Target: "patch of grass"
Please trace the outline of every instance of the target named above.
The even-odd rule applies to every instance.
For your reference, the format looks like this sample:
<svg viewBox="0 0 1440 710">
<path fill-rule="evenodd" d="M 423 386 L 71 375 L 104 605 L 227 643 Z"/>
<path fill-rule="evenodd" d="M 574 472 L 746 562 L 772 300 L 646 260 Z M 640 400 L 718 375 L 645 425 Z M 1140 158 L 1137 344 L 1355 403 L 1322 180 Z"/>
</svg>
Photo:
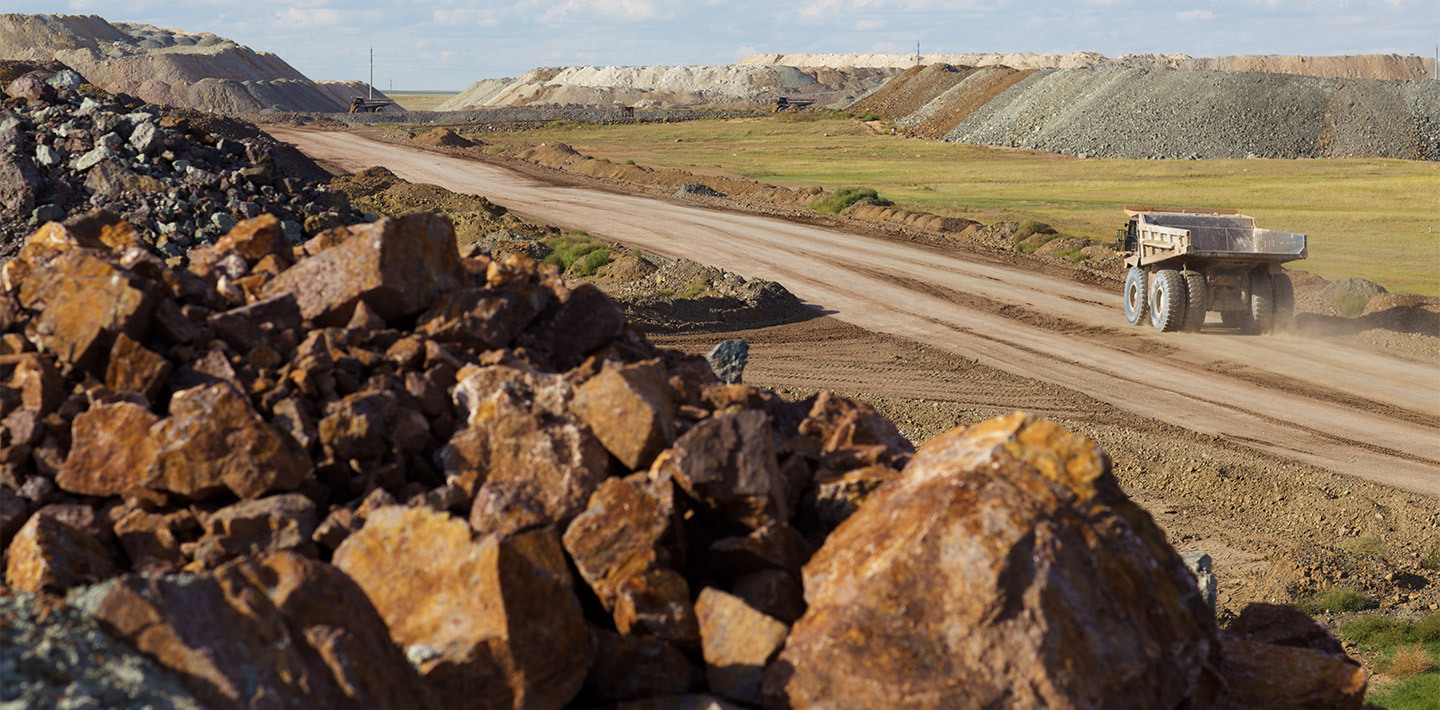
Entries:
<svg viewBox="0 0 1440 710">
<path fill-rule="evenodd" d="M 386 95 L 402 108 L 409 111 L 427 111 L 432 110 L 452 97 L 456 95 L 456 92 L 427 91 L 410 93 L 390 93 Z"/>
<path fill-rule="evenodd" d="M 569 271 L 572 265 L 581 262 L 581 266 L 577 269 L 576 274 L 583 276 L 593 275 L 598 268 L 610 261 L 610 247 L 604 243 L 592 238 L 582 230 L 575 230 L 560 236 L 544 240 L 544 244 L 553 250 L 543 263 L 556 265 L 563 271 Z M 579 273 L 586 269 L 589 273 Z"/>
<path fill-rule="evenodd" d="M 1019 240 L 1024 239 L 1036 233 L 1047 233 L 1052 234 L 1056 231 L 1047 225 L 1035 220 L 1027 220 L 1020 223 L 1014 236 L 1014 239 Z"/>
<path fill-rule="evenodd" d="M 696 297 L 705 290 L 708 284 L 703 278 L 696 278 L 687 283 L 683 289 L 679 292 L 678 297 L 682 299 L 690 299 Z"/>
<path fill-rule="evenodd" d="M 1370 601 L 1362 592 L 1346 587 L 1332 587 L 1308 599 L 1301 600 L 1294 605 L 1311 616 L 1324 612 L 1351 612 L 1362 611 L 1370 606 Z"/>
<path fill-rule="evenodd" d="M 569 271 L 577 276 L 585 277 L 592 276 L 602 267 L 610 262 L 612 257 L 609 249 L 602 248 L 590 252 L 581 257 Z"/>
<path fill-rule="evenodd" d="M 864 188 L 841 188 L 813 206 L 816 211 L 833 214 L 837 214 L 859 201 L 864 200 L 871 200 L 881 204 L 889 204 L 889 202 L 880 198 L 876 190 L 866 187 Z"/>
<path fill-rule="evenodd" d="M 1404 710 L 1434 707 L 1434 699 L 1440 695 L 1440 614 L 1433 612 L 1418 620 L 1412 620 L 1381 616 L 1365 616 L 1345 624 L 1339 634 L 1355 646 L 1362 657 L 1371 659 L 1376 669 L 1399 682 L 1383 685 L 1367 694 L 1367 701 L 1394 710 Z"/>
<path fill-rule="evenodd" d="M 1440 162 L 1375 159 L 1276 160 L 1161 160 L 1077 159 L 1045 153 L 876 135 L 851 116 L 818 113 L 655 124 L 593 125 L 571 124 L 512 133 L 486 133 L 485 141 L 513 146 L 560 140 L 585 153 L 644 160 L 647 167 L 689 169 L 700 166 L 728 175 L 765 170 L 775 172 L 765 182 L 807 190 L 814 185 L 868 185 L 901 207 L 988 222 L 1036 220 L 1067 234 L 1107 241 L 1124 221 L 1125 204 L 1160 204 L 1237 209 L 1256 218 L 1262 227 L 1309 234 L 1309 258 L 1292 266 L 1332 279 L 1353 276 L 1373 280 L 1394 291 L 1440 296 L 1440 254 L 1435 248 L 1434 196 L 1440 189 Z M 1383 225 L 1384 238 L 1376 238 L 1376 225 Z"/>
<path fill-rule="evenodd" d="M 1343 317 L 1352 318 L 1360 316 L 1370 300 L 1361 294 L 1348 294 L 1337 301 L 1337 307 L 1340 313 Z"/>
<path fill-rule="evenodd" d="M 1427 569 L 1440 571 L 1440 541 L 1437 541 L 1432 547 L 1422 562 L 1422 565 Z"/>
<path fill-rule="evenodd" d="M 1353 538 L 1348 538 L 1341 542 L 1340 547 L 1346 551 L 1355 554 L 1377 557 L 1384 556 L 1384 545 L 1378 537 L 1372 536 L 1361 536 Z"/>
<path fill-rule="evenodd" d="M 1032 254 L 1037 250 L 1040 245 L 1039 244 L 1024 242 L 1020 242 L 1015 245 L 1017 251 L 1024 254 Z"/>
<path fill-rule="evenodd" d="M 1078 249 L 1072 248 L 1055 251 L 1055 255 L 1059 257 L 1067 259 L 1074 263 L 1078 263 L 1089 258 L 1089 255 Z"/>
<path fill-rule="evenodd" d="M 627 159 L 623 164 L 632 166 L 636 165 L 636 161 L 632 159 Z"/>
<path fill-rule="evenodd" d="M 659 295 L 663 297 L 670 297 L 674 295 L 675 291 L 669 288 L 664 288 L 659 291 Z"/>
<path fill-rule="evenodd" d="M 873 111 L 868 111 L 859 117 L 859 120 L 866 122 L 880 121 L 882 117 Z"/>
</svg>

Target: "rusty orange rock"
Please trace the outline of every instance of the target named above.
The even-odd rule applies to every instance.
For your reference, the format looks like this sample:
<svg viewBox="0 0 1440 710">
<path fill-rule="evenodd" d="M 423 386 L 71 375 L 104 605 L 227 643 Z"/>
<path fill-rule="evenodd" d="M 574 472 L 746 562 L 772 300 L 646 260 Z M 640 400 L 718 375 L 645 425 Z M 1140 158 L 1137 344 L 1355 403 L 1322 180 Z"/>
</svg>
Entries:
<svg viewBox="0 0 1440 710">
<path fill-rule="evenodd" d="M 40 313 L 28 326 L 31 338 L 46 352 L 53 353 L 60 362 L 87 370 L 98 368 L 112 345 L 116 335 L 123 333 L 137 340 L 143 340 L 156 300 L 148 291 L 138 287 L 133 276 L 82 250 L 71 250 L 61 254 L 25 282 L 20 291 L 20 304 Z M 103 374 L 103 366 L 96 371 Z"/>
<path fill-rule="evenodd" d="M 700 594 L 695 604 L 710 691 L 741 703 L 760 704 L 762 672 L 784 644 L 789 626 L 754 609 L 739 598 L 714 588 L 707 587 Z"/>
<path fill-rule="evenodd" d="M 618 586 L 628 578 L 656 568 L 668 566 L 671 556 L 663 541 L 670 532 L 670 522 L 657 501 L 638 485 L 622 479 L 613 478 L 606 481 L 591 495 L 588 507 L 570 523 L 563 537 L 564 544 L 581 575 L 594 591 L 606 610 L 613 610 Z"/>
<path fill-rule="evenodd" d="M 244 395 L 225 382 L 183 390 L 172 397 L 169 416 L 151 430 L 158 449 L 147 482 L 148 486 L 196 499 L 207 497 L 227 488 L 242 498 L 256 498 L 268 492 L 294 490 L 313 467 L 309 457 L 292 438 L 275 430 L 262 419 Z"/>
<path fill-rule="evenodd" d="M 150 429 L 160 420 L 146 408 L 129 402 L 117 402 L 110 404 L 98 404 L 77 416 L 71 424 L 71 450 L 54 482 L 63 490 L 83 495 L 98 496 L 124 495 L 145 485 L 157 454 L 157 446 Z"/>
<path fill-rule="evenodd" d="M 676 405 L 667 381 L 667 373 L 657 359 L 618 367 L 607 368 L 576 389 L 570 408 L 592 430 L 603 445 L 630 470 L 646 468 L 658 453 L 673 442 Z"/>
<path fill-rule="evenodd" d="M 675 442 L 672 455 L 661 456 L 654 465 L 662 474 L 671 476 L 700 507 L 721 525 L 752 530 L 774 521 L 785 522 L 789 516 L 783 479 L 780 473 L 768 416 L 761 411 L 748 410 L 703 420 Z"/>
<path fill-rule="evenodd" d="M 262 291 L 266 298 L 293 293 L 304 318 L 326 325 L 344 325 L 350 318 L 357 302 L 362 298 L 388 322 L 415 315 L 429 307 L 436 294 L 458 287 L 463 273 L 452 226 L 447 218 L 433 213 L 423 212 L 348 228 L 349 236 L 338 243 L 291 267 L 269 282 Z"/>
<path fill-rule="evenodd" d="M 148 349 L 122 332 L 116 338 L 110 353 L 105 373 L 105 382 L 112 390 L 136 392 L 147 399 L 153 399 L 173 367 L 169 361 L 159 354 Z"/>
<path fill-rule="evenodd" d="M 507 541 L 491 535 L 475 540 L 465 521 L 428 509 L 390 506 L 372 511 L 359 531 L 349 536 L 334 555 L 335 565 L 355 580 L 387 623 L 391 637 L 417 661 L 427 684 L 444 706 L 459 708 L 560 708 L 578 693 L 594 654 L 594 639 L 567 581 L 533 563 L 527 546 L 518 549 Z"/>
<path fill-rule="evenodd" d="M 1203 670 L 1219 661 L 1215 622 L 1184 565 L 1147 513 L 1125 497 L 1109 470 L 1108 458 L 1092 441 L 1019 413 L 942 435 L 922 448 L 898 479 L 880 487 L 858 511 L 837 528 L 803 570 L 808 610 L 793 628 L 780 659 L 766 673 L 767 702 L 792 706 L 830 705 L 927 707 L 964 697 L 970 706 L 1151 708 L 1182 706 L 1197 694 Z"/>
<path fill-rule="evenodd" d="M 117 573 L 114 562 L 101 544 L 90 534 L 48 515 L 33 514 L 11 541 L 6 553 L 7 560 L 5 576 L 7 585 L 17 591 L 34 593 L 41 592 L 63 593 L 72 587 L 101 581 Z"/>
</svg>

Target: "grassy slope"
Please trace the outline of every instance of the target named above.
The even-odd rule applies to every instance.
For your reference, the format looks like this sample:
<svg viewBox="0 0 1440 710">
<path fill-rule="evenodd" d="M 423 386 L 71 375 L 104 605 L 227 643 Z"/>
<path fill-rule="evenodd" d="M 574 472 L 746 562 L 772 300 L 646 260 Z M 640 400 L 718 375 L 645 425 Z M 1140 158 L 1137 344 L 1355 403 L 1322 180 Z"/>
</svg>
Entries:
<svg viewBox="0 0 1440 710">
<path fill-rule="evenodd" d="M 396 102 L 400 107 L 410 111 L 425 111 L 432 110 L 437 106 L 454 96 L 457 92 L 427 92 L 423 93 L 403 93 L 385 94 Z"/>
<path fill-rule="evenodd" d="M 1310 259 L 1298 266 L 1333 279 L 1355 275 L 1377 281 L 1392 290 L 1440 296 L 1440 163 L 1382 160 L 1220 160 L 1198 161 L 1086 160 L 1040 153 L 907 139 L 878 134 L 857 121 L 842 117 L 815 118 L 783 117 L 617 126 L 560 125 L 518 134 L 486 134 L 487 143 L 561 141 L 593 156 L 707 173 L 739 174 L 782 185 L 871 186 L 900 206 L 982 221 L 1040 219 L 1065 232 L 1108 241 L 1124 219 L 1124 204 L 1192 205 L 1238 209 L 1257 218 L 1263 227 L 1310 234 Z"/>
</svg>

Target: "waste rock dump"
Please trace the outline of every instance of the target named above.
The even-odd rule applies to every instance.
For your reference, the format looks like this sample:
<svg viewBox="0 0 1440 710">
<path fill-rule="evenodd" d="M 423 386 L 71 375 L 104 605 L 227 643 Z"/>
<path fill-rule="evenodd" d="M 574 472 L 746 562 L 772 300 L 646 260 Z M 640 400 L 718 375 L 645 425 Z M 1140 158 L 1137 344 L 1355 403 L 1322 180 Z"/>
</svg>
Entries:
<svg viewBox="0 0 1440 710">
<path fill-rule="evenodd" d="M 24 236 L 45 222 L 99 207 L 123 217 L 146 244 L 165 257 L 181 257 L 191 248 L 215 241 L 235 225 L 236 218 L 276 215 L 286 238 L 296 244 L 324 229 L 361 220 L 344 196 L 325 187 L 330 176 L 293 147 L 278 142 L 249 123 L 216 115 L 147 104 L 90 87 L 70 88 L 63 83 L 65 71 L 52 68 L 25 72 L 0 87 L 9 99 L 0 119 L 0 259 L 14 256 Z"/>
<path fill-rule="evenodd" d="M 761 388 L 720 382 L 704 359 L 654 347 L 595 286 L 567 286 L 556 267 L 457 246 L 451 222 L 431 212 L 332 227 L 293 247 L 273 214 L 244 220 L 176 266 L 151 254 L 123 218 L 103 211 L 41 226 L 0 270 L 0 477 L 6 594 L 30 595 L 0 606 L 6 662 L 0 697 L 44 699 L 77 677 L 101 700 L 127 689 L 211 707 L 522 708 L 590 707 L 645 700 L 657 707 L 757 706 L 1360 707 L 1366 676 L 1328 634 L 1281 608 L 1246 610 L 1241 630 L 1222 634 L 1182 560 L 1147 513 L 1125 497 L 1095 443 L 1020 413 L 950 432 L 918 451 L 869 405 L 825 392 L 795 403 Z M 87 657 L 57 674 L 10 642 L 43 632 L 63 649 L 121 644 L 140 656 Z M 37 605 L 64 605 L 52 629 L 34 630 Z M 131 683 L 96 680 L 107 672 L 131 674 Z M 136 689 L 135 673 L 157 679 Z"/>
</svg>

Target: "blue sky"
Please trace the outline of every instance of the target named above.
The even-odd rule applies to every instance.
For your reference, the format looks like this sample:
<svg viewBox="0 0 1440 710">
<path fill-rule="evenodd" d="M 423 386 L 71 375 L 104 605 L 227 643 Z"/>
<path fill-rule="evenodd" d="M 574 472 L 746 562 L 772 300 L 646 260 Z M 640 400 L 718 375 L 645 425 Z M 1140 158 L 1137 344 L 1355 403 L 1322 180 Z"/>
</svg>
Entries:
<svg viewBox="0 0 1440 710">
<path fill-rule="evenodd" d="M 1109 55 L 1155 52 L 1210 56 L 1234 54 L 1317 54 L 1399 53 L 1432 56 L 1440 35 L 1440 0 L 1081 0 L 1065 3 L 1007 0 L 518 0 L 495 2 L 451 0 L 187 0 L 6 0 L 5 11 L 98 14 L 112 21 L 145 22 L 168 28 L 215 32 L 258 50 L 274 52 L 314 79 L 365 79 L 368 47 L 375 46 L 375 84 L 381 89 L 459 89 L 478 79 L 516 75 L 532 67 L 586 64 L 724 64 L 754 52 L 913 52 L 917 41 L 925 52 L 1051 52 L 1094 51 Z"/>
</svg>

